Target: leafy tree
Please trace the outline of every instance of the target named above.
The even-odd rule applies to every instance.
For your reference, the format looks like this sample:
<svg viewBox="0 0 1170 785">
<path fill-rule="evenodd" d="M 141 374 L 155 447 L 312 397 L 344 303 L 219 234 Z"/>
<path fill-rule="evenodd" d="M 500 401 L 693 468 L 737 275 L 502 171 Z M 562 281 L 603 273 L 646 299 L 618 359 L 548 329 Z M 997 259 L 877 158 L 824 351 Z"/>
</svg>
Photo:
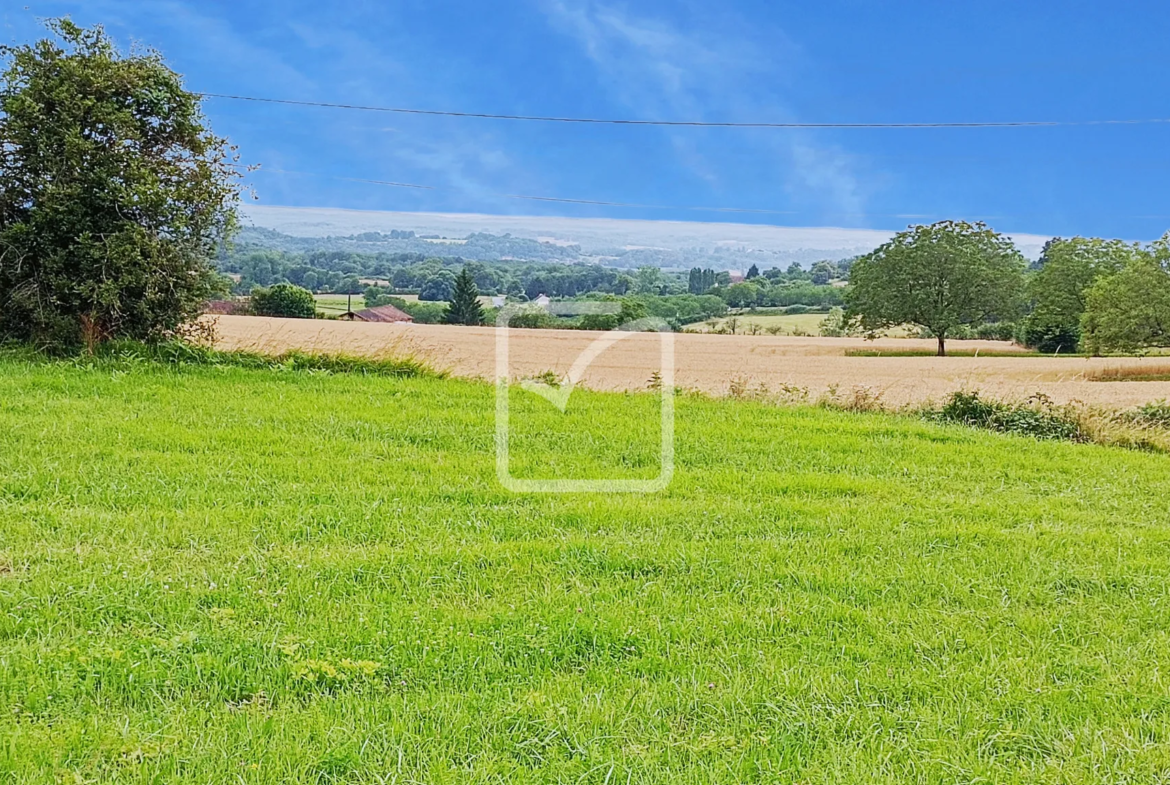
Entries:
<svg viewBox="0 0 1170 785">
<path fill-rule="evenodd" d="M 850 324 L 845 315 L 844 309 L 837 307 L 833 307 L 819 326 L 819 335 L 823 337 L 843 337 L 850 334 Z"/>
<path fill-rule="evenodd" d="M 232 148 L 208 129 L 200 110 L 200 97 L 183 89 L 180 79 L 154 51 L 122 56 L 100 28 L 84 29 L 65 19 L 47 23 L 55 37 L 18 47 L 0 47 L 0 56 L 9 61 L 0 81 L 0 303 L 0 336 L 57 344 L 93 344 L 115 336 L 151 340 L 169 337 L 198 315 L 202 304 L 217 292 L 220 280 L 211 265 L 216 251 L 235 229 L 239 192 Z"/>
<path fill-rule="evenodd" d="M 392 300 L 397 299 L 393 297 L 389 290 L 378 286 L 369 286 L 364 290 L 363 299 L 366 307 L 371 308 L 389 304 L 393 304 Z"/>
<path fill-rule="evenodd" d="M 252 311 L 258 315 L 265 316 L 295 318 L 316 318 L 316 302 L 311 292 L 305 289 L 289 283 L 280 283 L 268 288 L 257 288 L 252 291 L 251 300 Z"/>
<path fill-rule="evenodd" d="M 656 267 L 643 266 L 637 270 L 636 287 L 637 294 L 655 294 L 659 293 L 662 282 L 662 273 L 660 269 Z"/>
<path fill-rule="evenodd" d="M 1081 320 L 1086 308 L 1086 292 L 1099 278 L 1116 273 L 1137 256 L 1139 249 L 1122 241 L 1075 237 L 1070 239 L 1057 238 L 1047 243 L 1039 261 L 1039 268 L 1029 282 L 1029 290 L 1034 306 L 1024 325 L 1024 340 L 1026 344 L 1044 352 L 1075 352 L 1081 339 Z"/>
<path fill-rule="evenodd" d="M 1085 293 L 1085 311 L 1081 319 L 1085 349 L 1094 354 L 1113 351 L 1132 352 L 1147 348 L 1170 346 L 1170 274 L 1155 251 L 1137 254 L 1119 273 L 1099 278 Z"/>
<path fill-rule="evenodd" d="M 357 276 L 349 276 L 340 280 L 333 288 L 334 293 L 349 295 L 360 294 L 363 292 L 363 288 Z"/>
<path fill-rule="evenodd" d="M 827 285 L 835 276 L 837 271 L 835 266 L 832 262 L 826 261 L 820 261 L 812 266 L 810 273 L 812 283 L 816 285 Z"/>
<path fill-rule="evenodd" d="M 478 299 L 479 293 L 472 273 L 465 267 L 456 278 L 452 296 L 443 320 L 448 324 L 475 325 L 483 324 L 483 312 L 482 307 Z"/>
<path fill-rule="evenodd" d="M 627 297 L 621 301 L 620 311 L 617 317 L 617 321 L 619 325 L 626 325 L 646 318 L 650 315 L 645 304 L 635 298 Z"/>
<path fill-rule="evenodd" d="M 756 278 L 760 276 L 760 272 L 757 265 L 753 263 L 749 268 L 745 276 L 745 280 L 750 280 Z"/>
<path fill-rule="evenodd" d="M 455 275 L 447 270 L 442 270 L 426 279 L 419 291 L 419 299 L 425 301 L 449 301 L 453 294 L 455 283 Z"/>
<path fill-rule="evenodd" d="M 938 340 L 938 356 L 945 356 L 945 340 L 963 325 L 1010 319 L 1019 309 L 1025 261 L 1011 241 L 979 223 L 947 221 L 912 227 L 852 264 L 851 287 L 846 296 L 847 317 L 858 320 L 863 330 L 872 331 L 908 323 L 927 328 Z"/>
<path fill-rule="evenodd" d="M 728 305 L 733 308 L 738 308 L 753 307 L 757 305 L 760 292 L 759 288 L 752 284 L 742 282 L 729 285 L 723 291 L 723 295 Z"/>
<path fill-rule="evenodd" d="M 302 278 L 302 283 L 305 288 L 312 292 L 317 290 L 318 286 L 318 276 L 315 272 L 311 271 L 305 273 Z"/>
</svg>

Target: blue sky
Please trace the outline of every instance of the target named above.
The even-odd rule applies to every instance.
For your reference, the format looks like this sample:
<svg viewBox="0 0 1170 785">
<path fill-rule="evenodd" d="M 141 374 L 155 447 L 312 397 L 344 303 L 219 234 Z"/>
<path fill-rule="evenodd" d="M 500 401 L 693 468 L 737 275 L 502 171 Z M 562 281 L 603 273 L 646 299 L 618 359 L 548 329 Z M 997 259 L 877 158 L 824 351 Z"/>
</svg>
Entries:
<svg viewBox="0 0 1170 785">
<path fill-rule="evenodd" d="M 305 100 L 479 112 L 727 121 L 896 122 L 1170 118 L 1170 75 L 1161 52 L 1170 29 L 1170 5 L 1151 2 L 877 2 L 745 0 L 598 2 L 591 0 L 396 0 L 389 2 L 102 0 L 31 2 L 0 10 L 0 38 L 13 44 L 40 36 L 39 18 L 68 14 L 81 24 L 101 23 L 125 46 L 135 41 L 158 48 L 193 90 Z M 546 124 L 412 116 L 207 100 L 206 112 L 214 128 L 238 145 L 244 161 L 263 167 L 250 178 L 261 204 L 391 210 L 750 222 L 891 229 L 944 217 L 983 218 L 1001 231 L 1155 239 L 1170 227 L 1165 181 L 1170 172 L 1170 124 L 1017 129 L 811 130 L 674 129 Z M 685 207 L 731 207 L 777 212 L 770 214 L 563 205 L 509 199 L 507 193 Z M 426 184 L 435 190 L 401 189 L 349 181 L 347 177 Z"/>
</svg>

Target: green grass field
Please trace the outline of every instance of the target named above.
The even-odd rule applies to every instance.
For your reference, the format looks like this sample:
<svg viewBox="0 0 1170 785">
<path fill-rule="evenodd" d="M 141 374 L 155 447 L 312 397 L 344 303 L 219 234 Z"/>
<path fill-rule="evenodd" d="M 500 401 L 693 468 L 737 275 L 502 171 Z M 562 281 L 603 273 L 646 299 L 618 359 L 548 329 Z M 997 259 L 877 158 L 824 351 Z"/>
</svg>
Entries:
<svg viewBox="0 0 1170 785">
<path fill-rule="evenodd" d="M 13 782 L 386 783 L 723 783 L 738 782 L 1147 783 L 1170 778 L 1170 532 L 1167 528 L 1170 468 L 1165 456 L 997 435 L 903 418 L 686 397 L 678 400 L 677 471 L 669 490 L 656 495 L 512 495 L 494 478 L 493 388 L 469 381 L 120 363 L 32 363 L 0 358 L 0 779 Z M 654 397 L 577 392 L 566 415 L 527 392 L 513 401 L 520 474 L 654 475 Z"/>
<path fill-rule="evenodd" d="M 826 318 L 827 314 L 821 313 L 797 314 L 755 314 L 747 313 L 688 325 L 685 330 L 689 332 L 710 332 L 730 329 L 729 323 L 734 320 L 737 334 L 751 334 L 753 327 L 761 334 L 768 334 L 769 330 L 779 335 L 818 335 L 821 322 Z"/>
<path fill-rule="evenodd" d="M 355 312 L 364 309 L 364 295 L 353 295 L 352 298 L 345 294 L 318 294 L 313 296 L 317 302 L 317 308 L 320 313 L 332 316 L 336 316 L 346 312 L 348 303 L 352 299 L 352 306 Z"/>
</svg>

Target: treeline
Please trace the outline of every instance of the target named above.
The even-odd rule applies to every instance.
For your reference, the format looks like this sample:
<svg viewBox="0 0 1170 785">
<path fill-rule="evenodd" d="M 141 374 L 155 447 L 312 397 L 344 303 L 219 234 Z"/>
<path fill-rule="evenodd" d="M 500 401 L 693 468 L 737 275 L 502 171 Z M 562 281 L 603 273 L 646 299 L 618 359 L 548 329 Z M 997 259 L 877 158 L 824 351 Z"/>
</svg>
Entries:
<svg viewBox="0 0 1170 785">
<path fill-rule="evenodd" d="M 456 276 L 464 267 L 470 271 L 481 294 L 502 294 L 533 299 L 542 294 L 552 297 L 571 297 L 591 293 L 615 294 L 673 294 L 687 291 L 680 279 L 653 268 L 647 268 L 631 273 L 590 264 L 569 264 L 508 261 L 477 262 L 458 257 L 436 257 L 410 253 L 394 254 L 320 250 L 301 253 L 272 250 L 252 250 L 223 254 L 217 265 L 221 272 L 238 277 L 232 287 L 236 294 L 248 294 L 256 286 L 266 287 L 286 281 L 316 293 L 358 294 L 373 282 L 400 293 L 417 293 L 423 300 L 442 301 L 450 299 L 454 289 Z"/>
<path fill-rule="evenodd" d="M 794 263 L 785 270 L 774 268 L 761 273 L 753 266 L 744 282 L 732 283 L 730 273 L 694 268 L 687 277 L 651 266 L 628 271 L 589 264 L 536 263 L 505 260 L 489 262 L 469 261 L 460 257 L 428 257 L 417 254 L 366 254 L 345 250 L 297 252 L 251 249 L 222 254 L 217 269 L 234 277 L 230 287 L 236 295 L 249 295 L 253 289 L 287 282 L 315 293 L 364 294 L 374 287 L 373 295 L 417 294 L 422 301 L 445 302 L 452 298 L 458 273 L 467 268 L 481 294 L 504 295 L 520 300 L 533 300 L 542 295 L 559 300 L 590 295 L 671 297 L 684 294 L 716 296 L 731 309 L 794 305 L 825 306 L 841 304 L 841 288 L 828 283 L 846 273 L 848 267 L 822 261 L 807 271 Z"/>
<path fill-rule="evenodd" d="M 1135 352 L 1170 346 L 1170 233 L 1151 245 L 1082 237 L 1052 239 L 1047 243 L 1038 261 L 1030 267 L 1010 240 L 981 223 L 946 221 L 909 228 L 853 264 L 847 294 L 846 326 L 871 334 L 889 327 L 913 324 L 938 340 L 939 354 L 945 354 L 946 339 L 981 336 L 1012 339 L 1046 353 Z"/>
</svg>

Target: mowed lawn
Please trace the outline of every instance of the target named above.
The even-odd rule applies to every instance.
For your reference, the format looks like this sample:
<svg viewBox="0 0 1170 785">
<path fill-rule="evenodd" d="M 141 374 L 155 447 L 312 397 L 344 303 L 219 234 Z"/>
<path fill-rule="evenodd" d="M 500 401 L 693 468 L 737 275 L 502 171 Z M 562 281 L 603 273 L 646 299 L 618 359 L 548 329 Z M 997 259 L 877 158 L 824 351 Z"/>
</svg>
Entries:
<svg viewBox="0 0 1170 785">
<path fill-rule="evenodd" d="M 138 364 L 50 364 L 2 360 L 0 384 L 0 780 L 18 782 L 376 783 L 1153 782 L 1170 779 L 1170 458 L 1099 447 L 1039 442 L 892 417 L 686 398 L 678 400 L 677 471 L 670 489 L 657 495 L 514 495 L 494 475 L 494 388 L 477 382 Z M 566 415 L 528 392 L 514 398 L 516 467 L 522 474 L 655 475 L 654 397 L 577 392 Z"/>
</svg>

